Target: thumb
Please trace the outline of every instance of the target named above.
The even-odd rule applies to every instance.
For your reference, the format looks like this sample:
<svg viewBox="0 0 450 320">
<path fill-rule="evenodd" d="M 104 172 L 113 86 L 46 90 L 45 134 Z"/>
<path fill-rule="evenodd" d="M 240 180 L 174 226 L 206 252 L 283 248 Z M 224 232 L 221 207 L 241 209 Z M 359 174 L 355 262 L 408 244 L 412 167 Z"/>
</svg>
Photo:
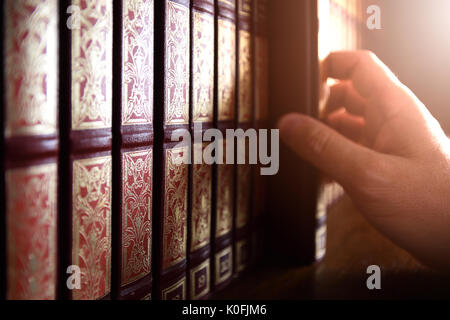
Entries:
<svg viewBox="0 0 450 320">
<path fill-rule="evenodd" d="M 346 138 L 322 123 L 310 117 L 299 114 L 288 114 L 280 119 L 278 123 L 282 140 L 295 152 L 302 158 L 309 162 L 341 184 L 346 185 L 358 182 L 360 178 L 367 170 L 368 164 L 379 156 L 377 153 Z"/>
</svg>

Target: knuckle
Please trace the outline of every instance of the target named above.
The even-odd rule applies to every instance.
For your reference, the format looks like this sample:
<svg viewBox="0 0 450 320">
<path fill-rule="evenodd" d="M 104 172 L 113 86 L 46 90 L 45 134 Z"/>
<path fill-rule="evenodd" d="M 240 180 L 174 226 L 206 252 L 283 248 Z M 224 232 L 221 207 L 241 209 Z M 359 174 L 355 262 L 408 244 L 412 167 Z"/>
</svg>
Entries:
<svg viewBox="0 0 450 320">
<path fill-rule="evenodd" d="M 378 59 L 375 53 L 369 50 L 363 50 L 362 53 L 362 57 L 365 61 L 370 62 L 376 61 Z"/>
</svg>

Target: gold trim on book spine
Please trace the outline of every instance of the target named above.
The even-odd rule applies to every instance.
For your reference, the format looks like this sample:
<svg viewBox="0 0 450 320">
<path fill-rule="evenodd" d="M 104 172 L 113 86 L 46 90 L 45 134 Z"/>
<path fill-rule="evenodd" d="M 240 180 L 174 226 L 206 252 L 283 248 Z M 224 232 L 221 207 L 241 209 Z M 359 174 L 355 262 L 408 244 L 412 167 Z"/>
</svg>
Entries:
<svg viewBox="0 0 450 320">
<path fill-rule="evenodd" d="M 229 6 L 234 9 L 235 7 L 235 0 L 218 0 L 219 2 L 219 4 L 224 4 L 228 6 Z"/>
<path fill-rule="evenodd" d="M 202 164 L 194 164 L 192 166 L 192 191 L 191 195 L 192 199 L 191 236 L 191 252 L 192 252 L 208 245 L 210 241 L 211 225 L 211 204 L 212 182 L 212 166 L 204 163 Z M 207 144 L 194 144 L 194 150 L 197 150 L 196 154 L 202 155 Z"/>
<path fill-rule="evenodd" d="M 123 286 L 142 278 L 151 272 L 151 247 L 152 225 L 151 217 L 152 213 L 152 149 L 151 148 L 141 151 L 127 152 L 122 155 L 122 261 L 121 284 Z"/>
<path fill-rule="evenodd" d="M 166 0 L 166 29 L 165 54 L 166 58 L 165 65 L 165 125 L 177 125 L 189 123 L 189 71 L 190 67 L 189 52 L 190 34 L 189 30 L 190 26 L 190 12 L 189 8 L 172 1 Z"/>
<path fill-rule="evenodd" d="M 233 260 L 232 251 L 232 246 L 230 246 L 215 255 L 215 284 L 218 285 L 224 282 L 231 277 L 232 273 L 232 264 Z M 226 263 L 222 263 L 221 264 L 220 259 L 227 255 L 229 255 L 230 259 L 224 262 Z M 224 270 L 224 268 L 226 272 L 221 276 L 222 270 Z"/>
<path fill-rule="evenodd" d="M 218 19 L 218 101 L 218 121 L 233 120 L 235 116 L 235 103 L 236 81 L 236 27 L 234 23 L 228 20 L 222 19 Z"/>
<path fill-rule="evenodd" d="M 190 271 L 191 287 L 191 299 L 196 300 L 204 296 L 209 293 L 210 289 L 210 262 L 209 257 L 208 259 L 198 266 Z M 205 289 L 200 292 L 196 295 L 195 293 L 196 289 L 196 276 L 195 278 L 196 273 L 202 270 L 206 268 L 206 275 L 198 281 L 202 281 L 206 282 Z"/>
<path fill-rule="evenodd" d="M 218 197 L 217 197 L 216 220 L 216 238 L 220 237 L 228 233 L 232 230 L 233 221 L 234 189 L 233 181 L 234 175 L 234 165 L 229 165 L 222 164 L 218 166 L 218 182 L 216 186 Z"/>
<path fill-rule="evenodd" d="M 194 72 L 193 79 L 193 122 L 213 122 L 213 116 L 214 71 L 214 17 L 207 13 L 194 11 L 193 38 L 194 49 L 193 54 L 193 68 Z"/>
<path fill-rule="evenodd" d="M 252 0 L 238 0 L 239 2 L 239 14 L 243 16 L 250 16 L 252 8 L 251 3 Z"/>
<path fill-rule="evenodd" d="M 251 40 L 251 36 L 249 32 L 244 30 L 240 30 L 239 33 L 239 107 L 239 123 L 252 121 L 252 67 Z"/>
<path fill-rule="evenodd" d="M 5 15 L 6 19 L 5 30 L 5 40 L 5 74 L 7 83 L 6 90 L 5 137 L 47 135 L 57 133 L 58 57 L 58 11 L 56 1 L 32 0 L 34 1 L 16 0 L 14 1 L 6 1 L 5 8 Z"/>
<path fill-rule="evenodd" d="M 72 28 L 72 130 L 77 131 L 91 129 L 111 128 L 112 105 L 112 0 L 86 1 L 82 4 L 82 0 L 73 0 L 72 4 L 81 8 L 79 12 L 79 26 Z"/>
<path fill-rule="evenodd" d="M 13 300 L 44 300 L 56 298 L 57 264 L 57 229 L 56 225 L 57 213 L 57 164 L 47 164 L 21 169 L 7 170 L 6 175 L 6 187 L 7 247 L 7 298 Z"/>
<path fill-rule="evenodd" d="M 74 300 L 92 300 L 101 298 L 107 295 L 110 291 L 111 267 L 111 202 L 112 156 L 74 160 L 73 165 L 72 216 L 73 222 L 72 263 L 80 268 L 82 276 L 81 281 L 81 289 L 76 289 L 72 292 Z"/>
<path fill-rule="evenodd" d="M 167 149 L 165 153 L 165 193 L 164 206 L 163 229 L 163 255 L 162 268 L 166 269 L 182 261 L 186 258 L 187 230 L 186 220 L 187 212 L 187 199 L 188 167 L 184 158 L 188 155 L 188 147 L 180 147 L 182 148 Z"/>
<path fill-rule="evenodd" d="M 171 286 L 167 288 L 162 291 L 162 300 L 167 300 L 168 297 L 170 293 L 182 287 L 182 296 L 176 296 L 175 299 L 171 299 L 174 300 L 185 300 L 186 298 L 186 277 L 183 277 L 181 280 Z"/>
<path fill-rule="evenodd" d="M 153 118 L 153 69 L 154 23 L 154 0 L 123 0 L 123 50 L 122 55 L 123 59 L 122 72 L 122 125 L 139 125 L 152 124 Z"/>
</svg>

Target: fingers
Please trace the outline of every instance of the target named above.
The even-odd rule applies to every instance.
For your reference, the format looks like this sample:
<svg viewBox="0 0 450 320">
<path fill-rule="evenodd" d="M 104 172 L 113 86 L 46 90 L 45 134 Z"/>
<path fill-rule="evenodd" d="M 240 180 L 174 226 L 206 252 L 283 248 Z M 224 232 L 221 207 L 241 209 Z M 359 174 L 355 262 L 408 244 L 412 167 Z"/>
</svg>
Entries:
<svg viewBox="0 0 450 320">
<path fill-rule="evenodd" d="M 343 106 L 349 113 L 360 116 L 363 116 L 366 108 L 366 102 L 355 90 L 352 85 L 350 81 L 342 81 L 337 84 L 331 87 L 329 97 L 327 101 L 325 109 L 325 113 L 329 114 L 337 110 Z"/>
<path fill-rule="evenodd" d="M 389 91 L 395 90 L 395 86 L 401 84 L 395 76 L 374 54 L 368 51 L 342 51 L 332 53 L 323 61 L 323 72 L 322 76 L 323 80 L 330 77 L 331 78 L 342 80 L 350 80 L 358 93 L 364 98 L 368 99 L 374 96 L 385 94 L 389 94 Z"/>
<path fill-rule="evenodd" d="M 346 185 L 357 183 L 362 175 L 368 162 L 379 156 L 377 153 L 353 142 L 347 139 L 338 133 L 315 119 L 299 114 L 290 114 L 283 117 L 279 122 L 279 126 L 282 139 L 287 145 L 301 157 L 315 166 L 326 174 L 345 186 Z"/>
<path fill-rule="evenodd" d="M 355 142 L 362 143 L 361 139 L 365 128 L 365 122 L 363 118 L 354 116 L 354 115 L 347 113 L 343 108 L 332 113 L 328 116 L 326 120 L 327 124 L 340 133 Z"/>
</svg>

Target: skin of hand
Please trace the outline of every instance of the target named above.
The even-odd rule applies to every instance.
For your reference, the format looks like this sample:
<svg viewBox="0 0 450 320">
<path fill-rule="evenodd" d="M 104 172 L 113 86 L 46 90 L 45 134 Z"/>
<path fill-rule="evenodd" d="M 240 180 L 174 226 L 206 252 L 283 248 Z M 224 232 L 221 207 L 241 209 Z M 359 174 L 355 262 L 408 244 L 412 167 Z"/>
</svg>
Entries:
<svg viewBox="0 0 450 320">
<path fill-rule="evenodd" d="M 448 274 L 450 270 L 450 142 L 437 121 L 411 91 L 399 81 L 391 71 L 370 51 L 345 51 L 332 53 L 322 62 L 323 79 L 332 78 L 338 80 L 330 89 L 323 122 L 301 114 L 287 114 L 278 123 L 282 140 L 302 158 L 310 162 L 325 174 L 341 184 L 356 206 L 369 222 L 394 242 L 431 267 Z"/>
</svg>

